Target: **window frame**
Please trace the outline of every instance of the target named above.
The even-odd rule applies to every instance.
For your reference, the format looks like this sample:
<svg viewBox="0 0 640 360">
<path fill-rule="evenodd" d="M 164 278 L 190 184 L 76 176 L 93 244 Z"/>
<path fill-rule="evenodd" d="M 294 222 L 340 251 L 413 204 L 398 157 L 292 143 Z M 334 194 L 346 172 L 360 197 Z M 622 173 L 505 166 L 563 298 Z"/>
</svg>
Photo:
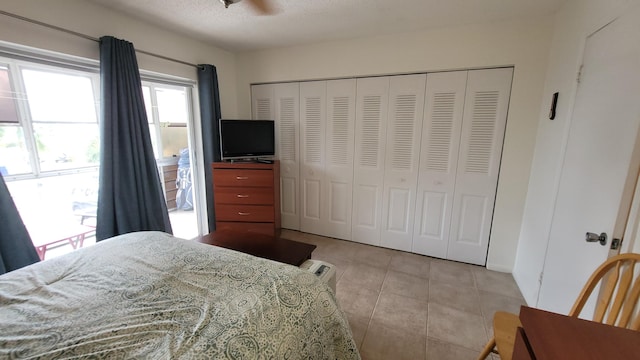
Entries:
<svg viewBox="0 0 640 360">
<path fill-rule="evenodd" d="M 149 125 L 154 127 L 155 133 L 155 142 L 157 150 L 156 161 L 160 162 L 164 159 L 170 158 L 163 156 L 163 147 L 161 131 L 162 126 L 160 121 L 160 117 L 156 91 L 157 88 L 163 88 L 175 90 L 183 90 L 185 94 L 185 108 L 187 112 L 187 123 L 165 123 L 170 127 L 183 127 L 187 129 L 187 135 L 188 147 L 191 148 L 191 134 L 194 121 L 193 112 L 193 84 L 183 83 L 172 83 L 152 78 L 143 77 L 141 83 L 142 88 L 149 87 L 150 93 L 151 111 L 146 111 L 152 115 L 152 119 L 148 119 Z"/>
<path fill-rule="evenodd" d="M 82 166 L 65 169 L 42 170 L 40 163 L 40 154 L 37 147 L 34 124 L 29 107 L 25 83 L 22 71 L 26 70 L 39 71 L 57 74 L 86 77 L 90 79 L 94 99 L 93 106 L 96 117 L 95 125 L 100 126 L 100 81 L 99 68 L 88 64 L 83 67 L 72 64 L 65 66 L 63 60 L 52 62 L 34 59 L 29 59 L 22 56 L 16 59 L 9 54 L 0 51 L 0 63 L 7 67 L 9 75 L 9 81 L 14 92 L 20 95 L 20 99 L 14 100 L 18 117 L 18 123 L 11 124 L 7 123 L 0 126 L 16 126 L 22 129 L 26 148 L 28 152 L 31 172 L 4 176 L 5 181 L 24 180 L 55 176 L 68 175 L 95 171 L 99 168 L 99 164 L 86 166 Z M 69 122 L 51 121 L 49 122 L 35 122 L 49 125 L 64 124 L 95 124 L 91 122 Z"/>
</svg>

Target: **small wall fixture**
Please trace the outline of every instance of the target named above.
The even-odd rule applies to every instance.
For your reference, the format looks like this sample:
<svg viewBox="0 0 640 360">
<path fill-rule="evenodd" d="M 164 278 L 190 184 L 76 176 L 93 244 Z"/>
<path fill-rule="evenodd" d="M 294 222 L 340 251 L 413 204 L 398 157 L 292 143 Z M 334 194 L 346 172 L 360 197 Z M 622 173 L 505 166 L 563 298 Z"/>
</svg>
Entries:
<svg viewBox="0 0 640 360">
<path fill-rule="evenodd" d="M 550 108 L 549 117 L 550 120 L 554 120 L 556 116 L 556 110 L 559 92 L 555 92 L 552 97 L 552 100 Z"/>
</svg>

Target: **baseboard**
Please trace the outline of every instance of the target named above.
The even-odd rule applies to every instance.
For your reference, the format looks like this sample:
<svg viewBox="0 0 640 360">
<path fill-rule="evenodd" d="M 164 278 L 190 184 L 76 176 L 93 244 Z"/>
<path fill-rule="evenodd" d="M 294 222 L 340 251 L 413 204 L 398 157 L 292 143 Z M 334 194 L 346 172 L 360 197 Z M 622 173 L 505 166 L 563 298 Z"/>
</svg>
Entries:
<svg viewBox="0 0 640 360">
<path fill-rule="evenodd" d="M 512 273 L 513 269 L 504 265 L 487 263 L 485 267 L 489 270 L 501 272 L 506 273 Z"/>
</svg>

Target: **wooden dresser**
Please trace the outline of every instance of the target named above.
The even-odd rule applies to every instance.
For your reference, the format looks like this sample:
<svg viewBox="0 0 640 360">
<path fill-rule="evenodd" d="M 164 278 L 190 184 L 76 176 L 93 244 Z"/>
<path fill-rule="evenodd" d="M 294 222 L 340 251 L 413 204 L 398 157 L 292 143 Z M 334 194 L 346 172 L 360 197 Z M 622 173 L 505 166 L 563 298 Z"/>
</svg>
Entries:
<svg viewBox="0 0 640 360">
<path fill-rule="evenodd" d="M 216 226 L 216 230 L 226 230 L 261 233 L 276 236 L 280 229 L 280 210 L 279 161 L 270 164 L 247 162 L 217 162 L 212 164 Z"/>
</svg>

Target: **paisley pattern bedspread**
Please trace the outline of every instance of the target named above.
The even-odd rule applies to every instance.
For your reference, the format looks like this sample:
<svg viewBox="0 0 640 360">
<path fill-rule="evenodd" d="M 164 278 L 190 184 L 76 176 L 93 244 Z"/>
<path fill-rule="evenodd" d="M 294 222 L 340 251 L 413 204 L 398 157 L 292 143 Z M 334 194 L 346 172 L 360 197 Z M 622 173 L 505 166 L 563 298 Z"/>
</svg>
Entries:
<svg viewBox="0 0 640 360">
<path fill-rule="evenodd" d="M 337 305 L 334 295 L 328 286 L 311 274 L 290 265 L 282 264 L 221 248 L 180 239 L 158 232 L 141 232 L 116 237 L 86 248 L 0 276 L 0 358 L 92 358 L 117 359 L 130 358 L 163 359 L 360 359 L 344 314 Z"/>
</svg>

